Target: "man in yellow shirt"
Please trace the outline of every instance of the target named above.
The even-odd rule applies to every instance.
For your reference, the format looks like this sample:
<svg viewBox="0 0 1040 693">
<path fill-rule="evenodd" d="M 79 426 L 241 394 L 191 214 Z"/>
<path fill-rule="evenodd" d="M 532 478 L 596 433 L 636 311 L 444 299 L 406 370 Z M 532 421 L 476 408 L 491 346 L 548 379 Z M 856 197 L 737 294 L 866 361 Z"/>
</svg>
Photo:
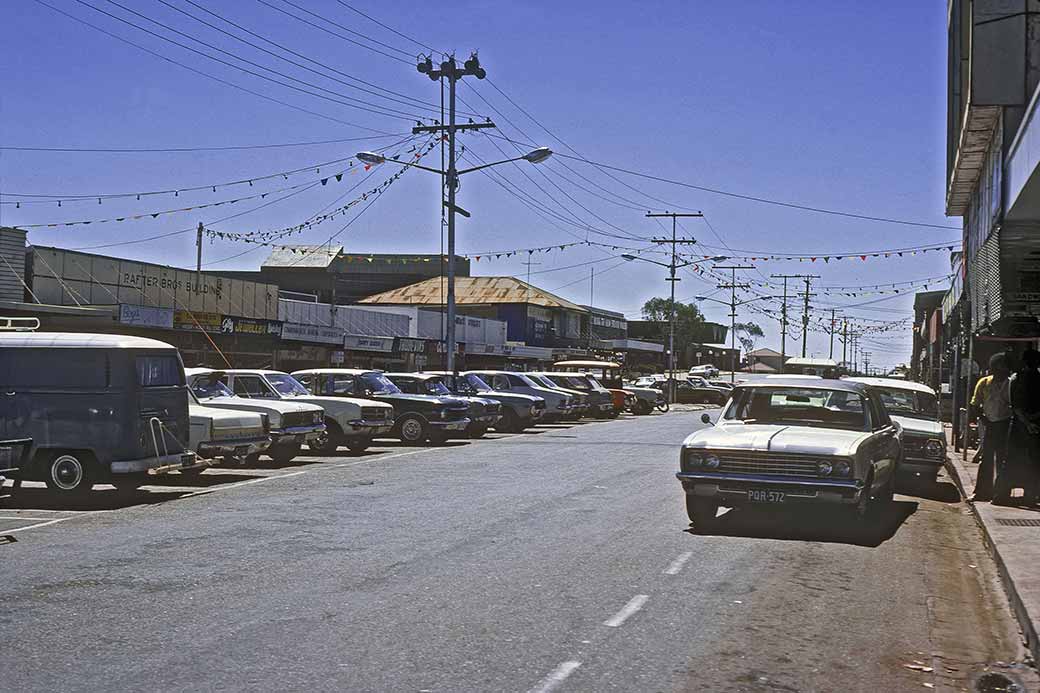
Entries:
<svg viewBox="0 0 1040 693">
<path fill-rule="evenodd" d="M 982 430 L 981 460 L 973 496 L 968 500 L 975 501 L 992 501 L 995 472 L 1002 471 L 1007 451 L 1008 432 L 1012 414 L 1009 385 L 1010 366 L 1007 355 L 999 352 L 991 358 L 989 364 L 989 374 L 977 382 L 971 402 L 976 416 L 981 412 L 979 419 Z"/>
</svg>

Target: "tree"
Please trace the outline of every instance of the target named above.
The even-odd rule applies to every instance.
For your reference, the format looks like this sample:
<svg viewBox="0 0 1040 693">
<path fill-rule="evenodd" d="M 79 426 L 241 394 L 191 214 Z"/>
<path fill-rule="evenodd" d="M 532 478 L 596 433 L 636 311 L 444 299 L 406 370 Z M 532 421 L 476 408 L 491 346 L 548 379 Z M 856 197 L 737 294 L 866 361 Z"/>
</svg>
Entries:
<svg viewBox="0 0 1040 693">
<path fill-rule="evenodd" d="M 738 340 L 746 353 L 749 353 L 754 350 L 757 339 L 764 336 L 762 329 L 756 324 L 752 322 L 735 323 L 734 328 Z"/>
<path fill-rule="evenodd" d="M 676 301 L 675 306 L 675 349 L 677 361 L 681 355 L 685 353 L 687 345 L 696 340 L 696 334 L 705 321 L 703 314 L 695 304 L 686 304 Z M 672 303 L 670 298 L 655 297 L 648 300 L 642 308 L 642 314 L 645 320 L 658 323 L 658 331 L 659 337 L 666 346 L 669 334 L 669 320 Z"/>
</svg>

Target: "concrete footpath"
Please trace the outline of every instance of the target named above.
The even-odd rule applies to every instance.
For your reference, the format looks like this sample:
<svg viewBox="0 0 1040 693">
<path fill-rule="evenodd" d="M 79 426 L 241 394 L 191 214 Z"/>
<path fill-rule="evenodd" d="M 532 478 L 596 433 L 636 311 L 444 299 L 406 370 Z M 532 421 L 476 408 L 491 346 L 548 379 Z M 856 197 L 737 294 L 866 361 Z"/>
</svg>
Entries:
<svg viewBox="0 0 1040 693">
<path fill-rule="evenodd" d="M 1012 606 L 1035 662 L 1040 662 L 1040 539 L 1040 508 L 1031 508 L 996 506 L 986 502 L 969 504 L 984 534 L 988 550 L 993 555 Z M 979 466 L 971 462 L 976 450 L 969 449 L 966 460 L 962 452 L 955 452 L 951 442 L 947 459 L 947 468 L 952 479 L 966 499 L 972 494 Z M 946 426 L 947 439 L 950 440 L 950 427 Z"/>
</svg>

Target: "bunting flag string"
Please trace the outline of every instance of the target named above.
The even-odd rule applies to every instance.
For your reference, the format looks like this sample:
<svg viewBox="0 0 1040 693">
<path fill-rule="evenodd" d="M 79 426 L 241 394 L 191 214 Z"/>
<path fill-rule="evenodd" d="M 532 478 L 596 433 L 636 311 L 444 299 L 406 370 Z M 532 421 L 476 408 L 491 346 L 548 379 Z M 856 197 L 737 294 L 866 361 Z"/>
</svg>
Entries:
<svg viewBox="0 0 1040 693">
<path fill-rule="evenodd" d="M 940 252 L 945 251 L 952 252 L 960 249 L 958 244 L 943 243 L 911 247 L 856 252 L 820 254 L 785 254 L 767 253 L 743 255 L 734 255 L 722 248 L 716 249 L 720 252 L 715 255 L 682 255 L 686 257 L 709 259 L 720 254 L 725 256 L 729 260 L 736 260 L 753 263 L 758 262 L 770 262 L 791 261 L 827 264 L 840 261 L 865 262 L 872 259 L 879 259 L 900 258 L 933 252 Z M 712 248 L 712 246 L 704 245 L 701 247 Z"/>
<path fill-rule="evenodd" d="M 362 193 L 346 204 L 330 212 L 316 215 L 302 223 L 276 230 L 245 232 L 233 232 L 205 230 L 209 238 L 278 248 L 295 253 L 306 254 L 306 249 L 294 246 L 282 245 L 271 242 L 302 232 L 320 224 L 346 214 L 350 209 L 366 201 L 372 196 L 381 194 L 402 176 L 409 167 L 403 164 L 398 171 L 378 185 Z M 436 141 L 432 141 L 417 147 L 412 147 L 409 151 L 412 155 L 410 163 L 418 161 L 436 147 Z M 387 159 L 400 163 L 399 157 L 395 156 Z M 366 164 L 363 169 L 369 170 L 372 165 Z M 362 256 L 358 257 L 364 259 L 373 260 Z"/>
</svg>

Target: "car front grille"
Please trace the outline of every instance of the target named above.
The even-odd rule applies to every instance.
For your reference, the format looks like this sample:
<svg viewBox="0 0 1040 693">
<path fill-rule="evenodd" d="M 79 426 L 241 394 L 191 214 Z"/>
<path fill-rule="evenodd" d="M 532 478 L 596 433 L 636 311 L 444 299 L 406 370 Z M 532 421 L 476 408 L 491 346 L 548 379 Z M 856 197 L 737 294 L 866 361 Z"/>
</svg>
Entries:
<svg viewBox="0 0 1040 693">
<path fill-rule="evenodd" d="M 819 477 L 817 469 L 817 459 L 794 454 L 772 453 L 761 454 L 746 452 L 725 452 L 717 454 L 721 463 L 716 471 L 723 472 L 745 474 L 763 474 L 784 476 Z"/>
<path fill-rule="evenodd" d="M 225 428 L 213 428 L 213 440 L 231 440 L 238 439 L 255 438 L 263 435 L 263 431 L 253 427 L 229 427 Z"/>
<path fill-rule="evenodd" d="M 446 420 L 454 421 L 468 418 L 469 410 L 469 406 L 465 407 L 452 407 L 447 409 Z"/>
<path fill-rule="evenodd" d="M 323 422 L 323 413 L 306 411 L 307 412 L 291 412 L 282 415 L 283 427 L 290 427 L 309 426 Z"/>
<path fill-rule="evenodd" d="M 364 420 L 381 420 L 388 419 L 390 410 L 383 407 L 361 407 L 361 418 Z"/>
</svg>

